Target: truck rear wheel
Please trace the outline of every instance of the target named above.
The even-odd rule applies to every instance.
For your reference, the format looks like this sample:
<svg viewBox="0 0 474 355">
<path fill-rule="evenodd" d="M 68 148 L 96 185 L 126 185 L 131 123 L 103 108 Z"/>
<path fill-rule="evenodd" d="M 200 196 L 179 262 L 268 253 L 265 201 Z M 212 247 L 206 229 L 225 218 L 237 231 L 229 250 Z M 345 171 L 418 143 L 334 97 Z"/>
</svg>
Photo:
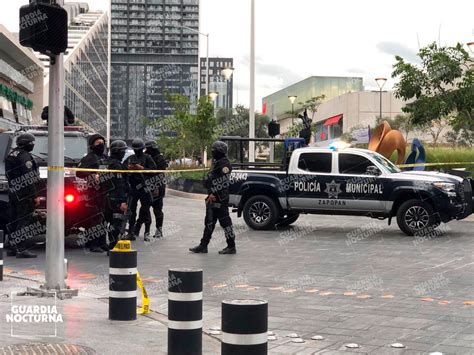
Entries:
<svg viewBox="0 0 474 355">
<path fill-rule="evenodd" d="M 279 213 L 279 209 L 276 202 L 271 198 L 267 196 L 263 195 L 258 195 L 252 197 L 247 200 L 244 206 L 243 211 L 243 216 L 246 223 L 250 228 L 257 230 L 266 230 L 273 229 L 278 219 Z"/>
<path fill-rule="evenodd" d="M 397 211 L 397 223 L 400 229 L 407 235 L 412 236 L 418 233 L 422 234 L 429 233 L 438 225 L 436 216 L 434 210 L 430 204 L 422 200 L 412 199 L 401 204 Z"/>
</svg>

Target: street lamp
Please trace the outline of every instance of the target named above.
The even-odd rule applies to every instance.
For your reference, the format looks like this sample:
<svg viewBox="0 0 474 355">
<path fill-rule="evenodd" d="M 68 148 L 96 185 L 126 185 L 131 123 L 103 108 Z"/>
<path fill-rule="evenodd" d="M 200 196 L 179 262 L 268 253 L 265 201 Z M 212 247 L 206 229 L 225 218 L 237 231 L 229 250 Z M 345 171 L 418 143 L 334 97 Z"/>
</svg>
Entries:
<svg viewBox="0 0 474 355">
<path fill-rule="evenodd" d="M 474 53 L 474 42 L 468 42 L 467 45 L 469 49 L 471 52 L 472 53 Z"/>
<path fill-rule="evenodd" d="M 223 68 L 221 71 L 221 73 L 224 77 L 226 81 L 226 108 L 229 109 L 230 107 L 229 102 L 230 104 L 229 95 L 229 87 L 230 81 L 232 77 L 234 70 L 235 69 L 230 67 L 228 68 Z"/>
<path fill-rule="evenodd" d="M 210 92 L 208 95 L 211 100 L 212 101 L 214 102 L 218 96 L 219 95 L 218 92 Z"/>
<path fill-rule="evenodd" d="M 375 78 L 375 80 L 380 90 L 380 120 L 382 120 L 382 90 L 387 80 L 386 78 Z"/>
<path fill-rule="evenodd" d="M 294 113 L 294 104 L 297 97 L 296 95 L 292 95 L 288 96 L 288 98 L 291 103 L 292 107 L 292 124 L 294 124 L 294 117 L 293 119 Z"/>
</svg>

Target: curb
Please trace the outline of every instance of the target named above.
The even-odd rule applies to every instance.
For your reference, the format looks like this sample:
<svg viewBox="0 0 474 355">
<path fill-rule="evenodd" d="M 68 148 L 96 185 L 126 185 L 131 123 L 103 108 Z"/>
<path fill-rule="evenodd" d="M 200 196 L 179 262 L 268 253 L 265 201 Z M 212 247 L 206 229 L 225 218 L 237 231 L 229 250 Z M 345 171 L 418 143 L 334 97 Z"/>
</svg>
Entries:
<svg viewBox="0 0 474 355">
<path fill-rule="evenodd" d="M 172 189 L 171 188 L 167 188 L 166 193 L 167 194 L 178 197 L 190 199 L 199 200 L 204 200 L 206 196 L 205 194 L 190 193 Z"/>
</svg>

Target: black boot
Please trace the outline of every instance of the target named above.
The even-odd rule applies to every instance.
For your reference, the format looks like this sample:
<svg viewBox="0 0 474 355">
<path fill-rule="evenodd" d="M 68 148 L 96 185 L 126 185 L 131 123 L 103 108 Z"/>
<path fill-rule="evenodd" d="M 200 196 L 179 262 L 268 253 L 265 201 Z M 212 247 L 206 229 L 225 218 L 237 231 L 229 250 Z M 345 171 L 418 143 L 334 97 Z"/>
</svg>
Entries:
<svg viewBox="0 0 474 355">
<path fill-rule="evenodd" d="M 236 248 L 234 247 L 229 247 L 229 246 L 224 249 L 220 251 L 219 250 L 219 254 L 236 254 Z"/>
<path fill-rule="evenodd" d="M 27 250 L 23 250 L 25 251 L 18 251 L 16 254 L 16 258 L 36 258 L 37 256 L 37 255 L 32 253 Z"/>
<path fill-rule="evenodd" d="M 8 249 L 7 252 L 7 256 L 12 257 L 17 255 L 17 250 L 15 249 Z"/>
<path fill-rule="evenodd" d="M 151 241 L 150 236 L 150 226 L 149 224 L 145 224 L 145 230 L 144 237 L 144 241 L 148 242 Z"/>
<path fill-rule="evenodd" d="M 163 237 L 162 228 L 163 227 L 158 227 L 155 232 L 154 237 L 155 238 L 157 238 L 158 239 Z"/>
<path fill-rule="evenodd" d="M 201 244 L 197 246 L 189 249 L 189 251 L 193 252 L 194 253 L 208 253 L 208 251 L 207 246 L 201 245 Z"/>
</svg>

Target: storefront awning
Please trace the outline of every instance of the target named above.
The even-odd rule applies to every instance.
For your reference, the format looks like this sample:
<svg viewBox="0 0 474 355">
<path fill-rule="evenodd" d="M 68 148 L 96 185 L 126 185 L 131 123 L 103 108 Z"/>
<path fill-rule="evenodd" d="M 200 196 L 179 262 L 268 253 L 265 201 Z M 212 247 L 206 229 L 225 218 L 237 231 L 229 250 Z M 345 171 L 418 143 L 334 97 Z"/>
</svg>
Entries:
<svg viewBox="0 0 474 355">
<path fill-rule="evenodd" d="M 343 114 L 338 114 L 340 115 L 333 116 L 325 120 L 327 121 L 324 122 L 324 126 L 331 126 L 339 123 L 343 116 Z"/>
</svg>

